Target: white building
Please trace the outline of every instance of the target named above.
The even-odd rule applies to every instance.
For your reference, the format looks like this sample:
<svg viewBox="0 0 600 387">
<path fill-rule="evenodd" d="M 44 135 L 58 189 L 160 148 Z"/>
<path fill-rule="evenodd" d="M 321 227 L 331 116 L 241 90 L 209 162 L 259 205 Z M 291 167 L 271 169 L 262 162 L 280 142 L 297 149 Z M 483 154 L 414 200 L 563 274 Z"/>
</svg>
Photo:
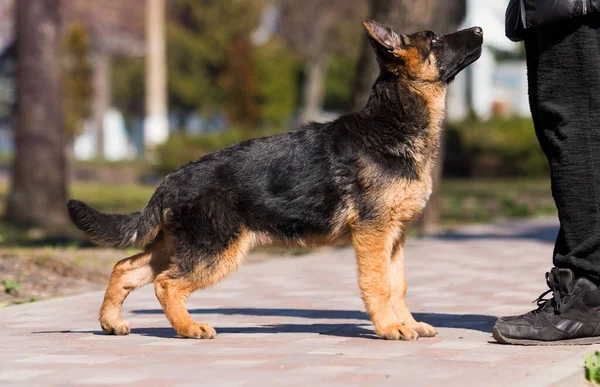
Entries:
<svg viewBox="0 0 600 387">
<path fill-rule="evenodd" d="M 500 62 L 496 62 L 493 51 L 515 52 L 519 51 L 519 45 L 508 40 L 505 36 L 504 16 L 508 0 L 467 0 L 467 14 L 463 27 L 480 26 L 484 31 L 484 45 L 481 58 L 457 77 L 450 90 L 448 102 L 448 119 L 453 120 L 464 119 L 469 113 L 469 102 L 476 116 L 484 119 L 489 118 L 495 111 L 507 115 L 517 115 L 526 116 L 530 115 L 527 92 L 526 66 L 524 60 Z"/>
</svg>

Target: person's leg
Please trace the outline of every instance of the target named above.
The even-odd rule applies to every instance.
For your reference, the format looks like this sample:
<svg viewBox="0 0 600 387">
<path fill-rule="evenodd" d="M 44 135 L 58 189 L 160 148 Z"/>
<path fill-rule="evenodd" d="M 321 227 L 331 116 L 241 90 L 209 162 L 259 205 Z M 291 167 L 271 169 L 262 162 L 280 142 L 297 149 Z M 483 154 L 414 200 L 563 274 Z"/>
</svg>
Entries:
<svg viewBox="0 0 600 387">
<path fill-rule="evenodd" d="M 554 298 L 540 302 L 540 309 L 525 315 L 499 318 L 494 329 L 494 337 L 501 342 L 518 344 L 565 343 L 600 343 L 600 291 L 597 286 L 600 280 L 600 135 L 600 96 L 598 92 L 600 85 L 600 13 L 584 17 L 531 31 L 526 41 L 530 103 L 536 132 L 542 148 L 548 159 L 551 171 L 552 192 L 558 210 L 561 227 L 556 240 L 553 259 L 555 267 L 547 276 L 547 284 L 553 292 Z"/>
<path fill-rule="evenodd" d="M 600 280 L 600 87 L 600 14 L 595 14 L 554 27 L 542 28 L 539 32 L 538 95 L 538 119 L 547 145 L 552 176 L 552 191 L 558 209 L 561 226 L 554 252 L 554 263 L 555 267 L 571 269 L 577 276 L 583 276 L 596 282 Z"/>
<path fill-rule="evenodd" d="M 538 86 L 538 74 L 539 54 L 538 33 L 537 29 L 527 30 L 524 43 L 526 51 L 527 74 L 529 103 L 532 119 L 534 124 L 535 132 L 541 148 L 550 163 L 550 155 L 548 141 L 544 134 L 543 128 L 539 120 Z"/>
</svg>

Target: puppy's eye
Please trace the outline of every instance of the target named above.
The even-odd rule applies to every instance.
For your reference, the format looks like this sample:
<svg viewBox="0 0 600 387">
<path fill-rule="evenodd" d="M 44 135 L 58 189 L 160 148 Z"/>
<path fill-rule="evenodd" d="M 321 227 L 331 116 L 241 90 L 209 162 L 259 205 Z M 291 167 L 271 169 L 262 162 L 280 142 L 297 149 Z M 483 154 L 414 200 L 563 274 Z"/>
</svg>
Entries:
<svg viewBox="0 0 600 387">
<path fill-rule="evenodd" d="M 434 44 L 438 43 L 440 40 L 441 39 L 437 36 L 433 36 L 431 39 L 431 43 Z"/>
</svg>

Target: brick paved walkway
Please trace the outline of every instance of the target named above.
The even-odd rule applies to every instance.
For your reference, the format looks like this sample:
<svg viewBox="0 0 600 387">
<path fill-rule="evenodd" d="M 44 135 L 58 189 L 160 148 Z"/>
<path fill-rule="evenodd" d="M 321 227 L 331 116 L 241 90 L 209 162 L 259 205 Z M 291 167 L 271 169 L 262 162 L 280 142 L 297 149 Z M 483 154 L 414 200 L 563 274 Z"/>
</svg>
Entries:
<svg viewBox="0 0 600 387">
<path fill-rule="evenodd" d="M 236 386 L 241 385 L 377 385 L 410 386 L 436 385 L 453 386 L 482 385 L 583 385 L 582 355 L 594 351 L 595 347 L 512 347 L 492 343 L 490 332 L 496 316 L 508 313 L 520 313 L 532 308 L 531 301 L 545 290 L 544 274 L 550 265 L 551 242 L 556 232 L 556 223 L 552 219 L 470 228 L 459 233 L 436 238 L 409 241 L 407 249 L 408 303 L 416 317 L 438 327 L 439 336 L 410 343 L 376 340 L 359 296 L 353 252 L 349 249 L 332 250 L 298 258 L 277 259 L 243 266 L 239 272 L 214 288 L 196 292 L 187 305 L 196 320 L 213 324 L 218 332 L 217 340 L 199 341 L 176 339 L 155 298 L 152 287 L 147 287 L 132 294 L 125 304 L 124 315 L 131 323 L 132 334 L 127 337 L 104 336 L 95 318 L 103 295 L 96 293 L 7 308 L 0 310 L 0 384 L 47 385 L 87 384 Z"/>
</svg>

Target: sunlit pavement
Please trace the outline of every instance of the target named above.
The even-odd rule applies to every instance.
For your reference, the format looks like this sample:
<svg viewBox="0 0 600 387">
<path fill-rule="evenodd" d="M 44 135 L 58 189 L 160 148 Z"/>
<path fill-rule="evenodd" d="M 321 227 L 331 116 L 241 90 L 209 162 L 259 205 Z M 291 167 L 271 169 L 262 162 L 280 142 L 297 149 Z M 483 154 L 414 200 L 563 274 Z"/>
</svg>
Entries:
<svg viewBox="0 0 600 387">
<path fill-rule="evenodd" d="M 150 286 L 134 292 L 126 302 L 123 315 L 131 323 L 132 333 L 126 337 L 105 336 L 101 331 L 96 318 L 103 294 L 95 293 L 0 309 L 0 384 L 47 385 L 88 384 L 115 385 L 202 385 L 211 386 L 274 385 L 384 385 L 403 386 L 442 385 L 447 386 L 488 385 L 583 385 L 583 355 L 594 351 L 597 347 L 520 347 L 495 344 L 490 333 L 496 316 L 526 312 L 534 306 L 530 302 L 546 289 L 544 274 L 551 266 L 552 241 L 558 225 L 555 220 L 549 219 L 470 228 L 435 238 L 409 240 L 407 248 L 408 303 L 416 318 L 436 326 L 439 333 L 436 338 L 407 342 L 384 341 L 376 338 L 359 296 L 353 252 L 349 249 L 323 251 L 303 257 L 274 259 L 244 266 L 237 273 L 216 287 L 194 293 L 187 304 L 196 321 L 213 324 L 218 333 L 217 340 L 198 341 L 178 339 L 163 314 Z"/>
</svg>

